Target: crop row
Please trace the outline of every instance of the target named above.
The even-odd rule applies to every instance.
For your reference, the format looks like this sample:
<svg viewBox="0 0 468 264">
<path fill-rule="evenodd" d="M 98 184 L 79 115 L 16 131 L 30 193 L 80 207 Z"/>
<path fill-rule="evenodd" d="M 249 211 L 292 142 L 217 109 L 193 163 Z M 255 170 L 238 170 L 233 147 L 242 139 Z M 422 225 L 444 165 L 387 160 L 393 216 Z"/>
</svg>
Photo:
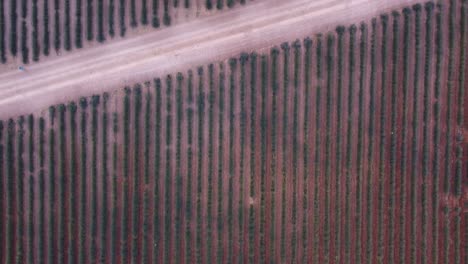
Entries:
<svg viewBox="0 0 468 264">
<path fill-rule="evenodd" d="M 56 53 L 61 53 L 63 48 L 66 52 L 84 46 L 84 41 L 95 41 L 102 42 L 115 37 L 117 30 L 120 37 L 124 37 L 127 33 L 127 27 L 135 28 L 140 25 L 148 27 L 150 19 L 152 28 L 158 28 L 162 25 L 167 26 L 173 24 L 173 13 L 178 9 L 192 9 L 199 8 L 193 0 L 183 0 L 183 5 L 179 4 L 179 0 L 146 0 L 140 1 L 130 0 L 129 6 L 126 0 L 102 0 L 94 1 L 90 0 L 64 1 L 55 0 L 37 1 L 39 0 L 25 1 L 7 0 L 0 2 L 0 61 L 3 63 L 20 55 L 22 63 L 26 64 L 31 61 L 38 61 L 41 55 L 49 57 L 50 49 L 54 49 Z M 225 7 L 232 8 L 237 0 L 227 0 L 225 5 L 224 0 L 216 0 L 216 9 L 220 10 Z M 206 0 L 203 8 L 209 10 L 214 9 L 214 3 L 210 0 Z M 240 0 L 239 4 L 245 4 L 246 0 Z M 130 17 L 129 26 L 126 16 Z M 162 15 L 162 23 L 159 21 Z M 118 23 L 118 27 L 114 24 Z"/>
</svg>

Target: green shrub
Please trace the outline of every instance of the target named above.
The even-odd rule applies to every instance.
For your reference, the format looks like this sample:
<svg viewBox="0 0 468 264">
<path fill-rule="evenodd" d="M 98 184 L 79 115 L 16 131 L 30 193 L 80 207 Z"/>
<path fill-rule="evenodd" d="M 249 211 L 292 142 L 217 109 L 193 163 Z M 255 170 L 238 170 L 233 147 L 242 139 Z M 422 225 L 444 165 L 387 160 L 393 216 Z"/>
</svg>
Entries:
<svg viewBox="0 0 468 264">
<path fill-rule="evenodd" d="M 256 139 L 255 135 L 256 127 L 256 108 L 257 100 L 256 102 L 257 94 L 256 90 L 257 82 L 256 84 L 257 72 L 257 53 L 251 53 L 249 57 L 251 70 L 250 75 L 250 107 L 250 149 L 250 186 L 249 197 L 255 197 L 255 180 L 256 174 L 255 169 L 256 159 L 255 161 L 256 145 Z M 249 261 L 252 262 L 254 261 L 254 237 L 256 229 L 255 220 L 255 213 L 254 206 L 251 204 L 249 208 Z"/>
<path fill-rule="evenodd" d="M 411 192 L 411 216 L 415 219 L 417 215 L 417 189 L 416 185 L 417 179 L 419 173 L 417 169 L 419 161 L 418 154 L 418 145 L 419 137 L 418 135 L 419 125 L 418 121 L 419 117 L 419 90 L 420 82 L 419 78 L 420 70 L 421 36 L 421 4 L 417 4 L 413 6 L 415 22 L 414 35 L 413 33 L 415 47 L 414 54 L 415 55 L 413 85 L 413 96 L 418 96 L 413 99 L 413 115 L 412 128 L 413 132 L 412 143 L 412 167 L 410 180 Z M 416 240 L 417 232 L 417 227 L 415 222 L 410 227 L 411 242 L 410 249 L 411 254 L 410 257 L 411 260 L 416 260 L 417 256 L 417 244 Z"/>
<path fill-rule="evenodd" d="M 409 61 L 409 57 L 410 29 L 410 19 L 411 9 L 407 8 L 403 9 L 404 21 L 404 29 L 403 52 L 403 98 L 402 121 L 403 127 L 401 132 L 402 136 L 401 151 L 402 151 L 401 160 L 401 171 L 406 172 L 407 164 L 407 118 L 408 111 L 407 106 L 409 83 L 409 69 L 410 65 Z M 402 208 L 406 208 L 406 173 L 401 179 L 400 184 L 402 189 L 400 197 L 400 203 Z M 400 234 L 400 246 L 399 250 L 402 252 L 399 259 L 403 262 L 406 257 L 404 250 L 406 245 L 406 232 L 402 229 L 401 229 Z M 399 228 L 405 227 L 406 214 L 403 210 L 399 223 Z"/>
<path fill-rule="evenodd" d="M 126 13 L 125 9 L 126 1 L 124 0 L 120 0 L 119 3 L 119 14 L 120 32 L 120 36 L 123 37 L 125 36 L 126 30 L 125 13 Z"/>
<path fill-rule="evenodd" d="M 25 206 L 24 201 L 24 195 L 25 173 L 25 168 L 23 154 L 24 156 L 24 133 L 25 135 L 24 126 L 24 117 L 20 116 L 18 119 L 17 144 L 17 154 L 16 158 L 17 164 L 17 172 L 18 180 L 17 178 L 18 190 L 18 208 L 17 212 L 18 222 L 18 231 L 17 233 L 18 237 L 24 237 L 24 231 L 25 223 L 24 210 Z M 23 241 L 19 241 L 16 253 L 16 260 L 21 262 L 24 261 L 24 256 L 26 251 Z"/>
<path fill-rule="evenodd" d="M 58 251 L 58 237 L 56 225 L 57 215 L 56 215 L 58 207 L 56 207 L 56 155 L 55 151 L 56 143 L 55 123 L 56 113 L 56 109 L 54 105 L 49 108 L 49 142 L 48 146 L 49 154 L 48 164 L 49 190 L 49 235 L 48 237 L 50 245 L 48 255 L 50 259 L 54 260 L 59 258 L 55 255 Z"/>
<path fill-rule="evenodd" d="M 124 93 L 125 93 L 124 97 L 123 126 L 123 138 L 124 142 L 123 147 L 123 202 L 122 212 L 123 216 L 122 223 L 122 258 L 123 262 L 129 262 L 129 257 L 128 255 L 132 252 L 128 252 L 131 244 L 129 240 L 131 229 L 129 217 L 131 214 L 130 202 L 131 198 L 130 196 L 129 177 L 129 164 L 130 146 L 129 148 L 130 140 L 130 99 L 131 91 L 130 87 L 124 87 Z"/>
<path fill-rule="evenodd" d="M 211 10 L 213 8 L 213 4 L 211 0 L 206 0 L 205 3 L 205 7 L 209 10 Z"/>
<path fill-rule="evenodd" d="M 297 200 L 298 186 L 297 179 L 298 175 L 298 150 L 299 146 L 298 139 L 299 126 L 298 122 L 299 106 L 299 97 L 298 93 L 300 77 L 299 78 L 300 70 L 301 48 L 300 40 L 296 40 L 292 45 L 294 50 L 294 80 L 293 117 L 293 144 L 292 148 L 293 182 L 293 189 L 294 189 L 292 205 L 292 217 L 293 231 L 291 241 L 291 258 L 293 262 L 297 262 L 297 216 L 298 204 Z"/>
<path fill-rule="evenodd" d="M 244 241 L 244 213 L 245 195 L 244 191 L 245 171 L 244 165 L 245 161 L 244 155 L 245 155 L 246 129 L 246 109 L 245 105 L 246 83 L 246 65 L 248 61 L 248 53 L 242 53 L 239 59 L 240 63 L 240 128 L 240 161 L 239 184 L 239 198 L 238 209 L 239 247 L 243 249 Z M 243 251 L 242 249 L 238 256 L 240 260 L 244 260 Z"/>
<path fill-rule="evenodd" d="M 68 232 L 67 228 L 68 226 L 68 216 L 67 212 L 64 208 L 68 208 L 68 196 L 67 198 L 68 190 L 68 180 L 66 174 L 66 157 L 67 159 L 66 150 L 66 126 L 65 122 L 66 108 L 64 104 L 60 104 L 57 108 L 58 108 L 59 120 L 59 153 L 59 168 L 58 170 L 60 174 L 59 176 L 60 196 L 58 208 L 60 212 L 60 219 L 60 224 L 59 233 L 60 241 L 58 251 L 59 249 L 59 261 L 63 263 L 65 260 L 65 255 L 64 253 L 67 249 L 64 247 L 67 246 L 68 240 L 67 242 Z"/>
<path fill-rule="evenodd" d="M 212 258 L 212 240 L 211 238 L 213 234 L 212 230 L 213 220 L 213 169 L 213 154 L 214 150 L 213 141 L 209 139 L 208 146 L 208 173 L 207 177 L 208 181 L 207 194 L 207 253 L 207 261 L 211 262 Z M 209 81 L 208 106 L 208 138 L 212 139 L 214 137 L 213 133 L 214 121 L 213 111 L 215 94 L 214 96 L 214 67 L 213 63 L 208 65 Z"/>
<path fill-rule="evenodd" d="M 80 202 L 81 206 L 80 211 L 80 237 L 79 239 L 80 243 L 79 247 L 80 261 L 81 262 L 85 263 L 88 257 L 87 255 L 85 241 L 86 243 L 87 225 L 86 221 L 87 215 L 86 205 L 87 203 L 87 139 L 87 113 L 88 101 L 86 98 L 82 97 L 79 102 L 81 110 L 80 130 L 80 160 L 81 162 L 80 167 L 81 189 Z"/>
<path fill-rule="evenodd" d="M 330 184 L 331 172 L 330 174 L 331 166 L 331 127 L 332 87 L 334 63 L 334 48 L 335 40 L 334 35 L 329 34 L 327 37 L 327 48 L 326 57 L 327 61 L 326 94 L 326 126 L 325 131 L 326 135 L 325 142 L 325 173 L 324 186 L 325 190 L 324 209 L 325 213 L 324 222 L 324 246 L 325 256 L 327 263 L 330 258 L 330 238 L 331 234 L 330 227 L 330 216 L 331 212 L 330 203 Z"/>
<path fill-rule="evenodd" d="M 112 209 L 111 234 L 111 247 L 110 254 L 112 263 L 116 263 L 115 262 L 118 257 L 120 260 L 120 235 L 118 227 L 119 225 L 118 221 L 120 220 L 119 217 L 119 201 L 118 197 L 119 191 L 119 186 L 117 172 L 118 150 L 117 135 L 119 131 L 119 125 L 118 127 L 119 119 L 118 112 L 114 112 L 112 116 L 112 133 L 114 140 L 113 139 L 112 156 L 112 168 L 113 173 L 112 178 L 113 178 L 112 189 L 111 196 L 112 194 Z M 154 214 L 157 215 L 157 213 Z M 154 229 L 157 230 L 157 228 Z"/>
<path fill-rule="evenodd" d="M 267 56 L 262 54 L 261 59 L 261 116 L 260 120 L 261 130 L 261 162 L 260 203 L 260 225 L 259 229 L 260 237 L 260 262 L 264 264 L 266 257 L 266 241 L 265 237 L 266 223 L 265 209 L 266 199 L 266 174 L 267 160 L 266 156 L 267 138 L 267 128 L 266 105 L 267 95 L 268 77 L 268 73 Z"/>
<path fill-rule="evenodd" d="M 115 0 L 109 0 L 108 17 L 109 36 L 112 38 L 115 36 Z"/>
<path fill-rule="evenodd" d="M 173 212 L 172 203 L 172 170 L 171 164 L 172 154 L 170 146 L 172 145 L 172 106 L 171 102 L 172 92 L 172 76 L 168 75 L 166 78 L 166 150 L 165 161 L 166 165 L 165 172 L 165 183 L 164 187 L 165 191 L 165 209 L 164 213 L 165 219 L 164 229 L 165 227 L 164 249 L 164 253 L 163 258 L 164 262 L 168 262 L 171 256 L 171 250 L 172 224 L 172 210 Z"/>
<path fill-rule="evenodd" d="M 147 91 L 145 97 L 145 105 L 144 124 L 145 128 L 144 137 L 144 202 L 143 200 L 144 205 L 143 236 L 143 251 L 142 262 L 144 263 L 148 262 L 150 245 L 151 245 L 149 235 L 150 237 L 150 217 L 152 211 L 150 207 L 150 193 L 148 189 L 150 182 L 150 158 L 151 136 L 151 126 L 150 119 L 152 114 L 151 110 L 151 106 L 152 100 L 151 93 L 148 91 L 150 87 L 150 82 L 146 82 L 145 84 Z"/>
<path fill-rule="evenodd" d="M 93 0 L 87 0 L 87 40 L 90 41 L 94 39 L 94 13 L 93 4 Z"/>
<path fill-rule="evenodd" d="M 436 30 L 435 43 L 436 47 L 435 54 L 436 54 L 435 71 L 434 93 L 433 96 L 434 100 L 433 117 L 434 121 L 433 136 L 433 147 L 434 151 L 433 158 L 433 162 L 431 167 L 433 172 L 433 180 L 432 196 L 433 201 L 432 212 L 433 216 L 439 214 L 439 208 L 440 204 L 439 201 L 440 169 L 440 165 L 439 161 L 440 153 L 440 148 L 439 144 L 441 139 L 440 134 L 440 99 L 441 77 L 443 47 L 442 26 L 441 5 L 437 4 L 436 15 Z M 432 232 L 432 241 L 434 241 L 434 248 L 438 248 L 439 244 L 439 232 Z M 432 250 L 432 257 L 433 263 L 439 262 L 439 257 L 438 250 Z M 434 217 L 432 223 L 433 230 L 439 230 L 439 221 L 438 217 Z"/>
<path fill-rule="evenodd" d="M 176 170 L 175 174 L 176 194 L 176 207 L 175 228 L 175 232 L 176 240 L 175 242 L 176 248 L 181 248 L 182 234 L 182 226 L 183 204 L 183 178 L 181 170 L 182 136 L 183 104 L 182 93 L 183 75 L 179 72 L 176 77 L 177 78 L 176 95 L 176 157 Z M 175 255 L 175 262 L 180 264 L 180 254 Z"/>
<path fill-rule="evenodd" d="M 39 173 L 39 216 L 40 216 L 39 221 L 39 226 L 38 231 L 40 244 L 39 242 L 39 253 L 38 258 L 41 262 L 45 262 L 45 250 L 47 246 L 46 236 L 45 231 L 46 230 L 45 223 L 45 180 L 44 167 L 45 153 L 44 149 L 45 141 L 45 120 L 41 117 L 39 120 L 39 164 L 40 168 Z"/>
<path fill-rule="evenodd" d="M 132 224 L 133 222 L 132 232 L 133 242 L 128 243 L 133 243 L 132 248 L 132 262 L 137 263 L 138 247 L 137 248 L 139 237 L 139 228 L 140 224 L 139 217 L 141 210 L 141 201 L 140 197 L 141 181 L 141 177 L 139 160 L 141 156 L 140 151 L 140 119 L 142 107 L 142 93 L 140 84 L 136 84 L 133 89 L 134 99 L 134 108 L 133 131 L 134 135 L 133 148 L 134 152 L 133 159 L 133 180 L 132 215 Z"/>
<path fill-rule="evenodd" d="M 235 3 L 235 0 L 227 0 L 227 5 L 230 9 L 231 8 L 234 6 Z"/>
<path fill-rule="evenodd" d="M 345 26 L 338 26 L 336 29 L 338 39 L 337 44 L 338 45 L 337 50 L 337 80 L 336 111 L 337 117 L 336 122 L 337 126 L 336 147 L 335 185 L 335 215 L 336 219 L 341 219 L 341 200 L 340 196 L 341 192 L 342 165 L 342 134 L 343 130 L 342 121 L 342 105 L 343 83 L 343 60 L 344 62 L 343 40 L 345 32 Z M 335 247 L 338 248 L 340 247 L 341 239 L 341 227 L 339 221 L 336 221 L 334 231 L 335 229 L 334 239 Z M 336 258 L 340 258 L 340 252 L 336 252 L 335 255 Z"/>
<path fill-rule="evenodd" d="M 233 256 L 233 250 L 232 248 L 234 243 L 233 240 L 233 221 L 234 209 L 233 205 L 234 201 L 234 150 L 234 121 L 235 119 L 234 110 L 236 79 L 235 77 L 237 72 L 237 59 L 231 58 L 229 61 L 229 69 L 230 73 L 229 82 L 229 164 L 228 203 L 228 214 L 227 218 L 228 234 L 228 257 L 227 255 L 228 262 L 232 262 Z"/>
<path fill-rule="evenodd" d="M 276 46 L 270 50 L 271 56 L 271 74 L 272 98 L 271 137 L 271 150 L 272 154 L 271 169 L 271 213 L 270 217 L 272 226 L 275 226 L 276 222 L 276 215 L 275 211 L 276 201 L 275 197 L 276 193 L 277 172 L 276 167 L 277 169 L 277 132 L 278 128 L 277 127 L 278 111 L 277 100 L 277 96 L 279 88 L 278 79 L 278 62 L 279 50 Z M 273 227 L 270 232 L 270 241 L 275 241 L 276 237 L 275 229 Z M 270 247 L 271 255 L 275 255 L 276 251 L 275 244 L 271 242 Z"/>
<path fill-rule="evenodd" d="M 131 20 L 130 25 L 133 29 L 134 28 L 138 25 L 137 21 L 136 10 L 136 0 L 130 0 L 130 10 Z"/>
<path fill-rule="evenodd" d="M 81 19 L 82 15 L 82 9 L 81 4 L 82 6 L 82 0 L 76 0 L 76 16 L 75 35 L 75 44 L 77 48 L 81 48 L 82 46 L 82 23 Z"/>
<path fill-rule="evenodd" d="M 217 232 L 218 236 L 217 247 L 217 263 L 222 263 L 223 259 L 223 248 L 224 250 L 223 239 L 224 224 L 223 213 L 223 173 L 224 169 L 223 154 L 223 145 L 224 144 L 220 143 L 218 147 L 218 184 L 217 193 L 218 197 L 217 202 Z M 224 141 L 224 108 L 225 80 L 224 63 L 219 63 L 219 95 L 218 104 L 219 108 L 218 125 L 218 142 L 225 142 Z"/>
<path fill-rule="evenodd" d="M 22 28 L 21 30 L 22 34 L 21 39 L 22 59 L 24 64 L 26 64 L 29 62 L 28 35 L 26 20 L 27 18 L 27 2 L 26 0 L 22 0 L 21 3 L 22 13 L 21 11 L 22 23 Z"/>
<path fill-rule="evenodd" d="M 308 244 L 309 217 L 308 216 L 308 202 L 309 196 L 308 192 L 309 184 L 309 176 L 310 172 L 309 168 L 310 150 L 309 138 L 310 130 L 309 126 L 310 114 L 310 104 L 311 80 L 310 76 L 311 70 L 312 39 L 306 38 L 303 43 L 305 49 L 304 54 L 304 81 L 305 91 L 304 98 L 305 96 L 304 109 L 303 115 L 304 113 L 303 131 L 304 135 L 303 152 L 303 169 L 304 167 L 303 176 L 303 213 L 304 213 L 302 225 L 303 262 L 305 263 L 309 259 Z"/>
<path fill-rule="evenodd" d="M 169 0 L 164 0 L 164 8 L 163 23 L 165 26 L 169 26 L 171 23 L 171 18 L 169 12 Z"/>
<path fill-rule="evenodd" d="M 9 119 L 8 124 L 7 136 L 6 141 L 6 168 L 5 173 L 7 176 L 6 180 L 7 184 L 7 189 L 8 213 L 11 217 L 10 216 L 8 220 L 7 237 L 7 249 L 10 253 L 6 259 L 11 263 L 15 263 L 17 247 L 15 236 L 16 238 L 17 225 L 16 221 L 18 220 L 15 212 L 15 208 L 17 205 L 17 195 L 18 191 L 17 186 L 15 166 L 15 133 L 16 125 L 14 119 Z"/>
<path fill-rule="evenodd" d="M 105 41 L 104 28 L 104 0 L 99 0 L 98 3 L 97 18 L 98 16 L 98 36 L 97 38 L 98 42 L 102 42 Z"/>
<path fill-rule="evenodd" d="M 205 97 L 203 83 L 204 75 L 204 71 L 203 67 L 198 67 L 198 76 L 199 80 L 198 89 L 198 98 L 197 102 L 198 106 L 197 108 L 198 112 L 198 124 L 197 143 L 198 147 L 197 162 L 197 187 L 196 210 L 197 214 L 196 225 L 196 263 L 202 263 L 202 255 L 201 251 L 203 238 L 202 237 L 202 205 L 201 201 L 202 195 L 202 185 L 203 167 L 202 169 L 203 161 L 203 146 L 204 142 L 203 137 L 204 126 L 205 106 Z"/>
<path fill-rule="evenodd" d="M 110 213 L 108 198 L 109 186 L 108 155 L 108 111 L 108 107 L 109 93 L 103 93 L 102 98 L 102 117 L 101 121 L 102 129 L 102 165 L 102 189 L 101 187 L 102 195 L 102 211 L 105 213 L 102 213 L 101 226 L 101 248 L 101 259 L 109 259 L 110 257 L 106 247 L 107 240 L 108 220 L 108 216 Z"/>
<path fill-rule="evenodd" d="M 30 175 L 29 180 L 29 212 L 28 216 L 29 226 L 28 233 L 29 239 L 29 246 L 28 248 L 29 252 L 33 252 L 35 243 L 34 242 L 36 237 L 35 226 L 35 222 L 34 220 L 36 215 L 35 202 L 36 196 L 35 192 L 34 169 L 35 169 L 34 164 L 35 160 L 34 151 L 35 153 L 34 144 L 34 117 L 32 114 L 28 116 L 29 143 L 28 151 L 29 151 L 28 157 L 29 159 L 29 171 Z M 3 147 L 4 146 L 0 145 L 0 170 L 4 169 L 3 168 Z M 33 263 L 35 258 L 34 254 L 29 253 L 28 263 Z M 0 120 L 0 142 L 2 139 L 2 133 L 3 125 Z M 2 184 L 0 188 L 0 192 L 4 193 Z M 0 210 L 0 214 L 3 214 L 4 209 Z M 0 178 L 3 178 L 3 174 L 2 176 L 0 172 Z M 3 219 L 0 223 L 3 224 Z M 3 235 L 1 231 L 0 235 Z"/>
<path fill-rule="evenodd" d="M 160 25 L 158 14 L 159 4 L 159 0 L 153 0 L 152 11 L 152 25 L 154 28 L 158 28 Z"/>
<path fill-rule="evenodd" d="M 55 21 L 54 26 L 54 47 L 57 53 L 60 49 L 61 43 L 61 33 L 60 22 L 61 24 L 60 17 L 60 4 L 59 0 L 55 0 L 54 3 L 54 17 Z"/>
<path fill-rule="evenodd" d="M 190 106 L 187 110 L 187 140 L 188 144 L 187 155 L 187 185 L 186 200 L 185 215 L 186 223 L 185 242 L 186 240 L 185 249 L 186 247 L 185 255 L 185 259 L 187 264 L 192 263 L 192 241 L 193 237 L 191 228 L 191 224 L 193 215 L 192 210 L 193 199 L 192 194 L 192 188 L 193 166 L 193 158 L 194 156 L 192 144 L 193 142 L 193 124 L 194 120 L 193 99 L 193 74 L 192 70 L 188 70 L 188 102 Z"/>
<path fill-rule="evenodd" d="M 346 172 L 345 195 L 345 215 L 346 223 L 344 232 L 345 246 L 345 260 L 350 262 L 351 258 L 351 229 L 349 225 L 351 225 L 351 207 L 350 203 L 351 195 L 351 173 L 353 156 L 352 147 L 353 143 L 352 136 L 354 100 L 355 76 L 356 63 L 355 56 L 356 48 L 355 44 L 356 40 L 356 35 L 357 27 L 354 25 L 352 25 L 348 28 L 349 32 L 349 55 L 348 59 L 349 63 L 348 73 L 349 71 L 348 96 L 348 111 L 346 141 Z"/>
<path fill-rule="evenodd" d="M 79 216 L 78 198 L 78 189 L 79 183 L 78 179 L 77 166 L 77 148 L 76 144 L 77 140 L 76 131 L 77 127 L 76 118 L 77 106 L 75 102 L 71 102 L 68 106 L 70 122 L 70 174 L 69 172 L 71 190 L 70 199 L 71 210 L 70 223 L 70 229 L 72 236 L 76 236 L 78 233 L 79 227 L 77 223 L 77 220 Z M 78 254 L 76 251 L 78 244 L 78 239 L 72 239 L 70 246 L 71 251 L 70 256 L 71 262 L 78 263 Z"/>
<path fill-rule="evenodd" d="M 17 0 L 10 0 L 10 49 L 11 55 L 15 57 L 17 54 L 17 44 L 18 46 L 17 39 L 17 24 L 18 20 L 17 7 Z"/>
<path fill-rule="evenodd" d="M 29 61 L 29 57 L 28 38 L 28 34 L 26 21 L 23 20 L 22 25 L 22 32 L 21 42 L 22 56 L 22 60 L 24 64 L 27 64 Z"/>
<path fill-rule="evenodd" d="M 65 38 L 64 44 L 65 50 L 71 50 L 71 26 L 70 7 L 70 0 L 65 0 L 65 24 L 64 28 Z"/>
<path fill-rule="evenodd" d="M 399 32 L 399 20 L 400 14 L 396 11 L 392 12 L 393 19 L 392 32 L 393 43 L 392 46 L 392 77 L 391 86 L 391 131 L 395 131 L 397 123 L 397 101 L 398 69 L 399 43 L 400 39 Z M 389 226 L 390 230 L 389 247 L 390 252 L 394 252 L 395 248 L 394 238 L 395 234 L 394 217 L 395 212 L 394 210 L 396 193 L 395 182 L 396 170 L 397 140 L 397 136 L 395 132 L 392 132 L 390 138 L 390 175 L 389 180 L 390 190 L 389 205 L 390 211 Z M 390 253 L 389 261 L 394 262 L 394 254 Z"/>
<path fill-rule="evenodd" d="M 154 190 L 154 232 L 153 236 L 155 246 L 154 250 L 156 256 L 159 252 L 159 245 L 163 244 L 160 241 L 161 236 L 160 231 L 161 221 L 159 216 L 160 204 L 160 196 L 159 189 L 160 191 L 161 168 L 161 137 L 162 109 L 161 86 L 161 82 L 159 78 L 154 80 L 155 92 L 155 105 L 156 109 L 155 120 L 155 143 L 154 166 L 154 183 L 155 181 Z"/>
<path fill-rule="evenodd" d="M 147 5 L 147 0 L 145 0 L 142 2 L 141 19 L 141 24 L 146 25 L 148 24 L 148 19 L 147 12 L 148 14 Z"/>
<path fill-rule="evenodd" d="M 286 257 L 286 182 L 287 170 L 286 172 L 287 164 L 287 137 L 289 133 L 288 118 L 288 105 L 289 83 L 289 56 L 290 48 L 289 43 L 285 42 L 281 44 L 281 48 L 283 53 L 283 96 L 281 100 L 283 101 L 282 131 L 282 162 L 281 166 L 282 180 L 281 187 L 282 185 L 281 194 L 281 230 L 280 237 L 281 241 L 280 248 L 280 256 L 283 263 Z"/>
<path fill-rule="evenodd" d="M 91 157 L 92 161 L 91 162 L 91 186 L 91 215 L 91 244 L 93 245 L 91 248 L 91 259 L 94 263 L 98 256 L 97 249 L 97 232 L 98 210 L 97 206 L 98 194 L 97 196 L 98 191 L 97 186 L 98 170 L 97 166 L 98 166 L 97 160 L 98 156 L 97 150 L 98 142 L 98 107 L 100 103 L 100 95 L 93 95 L 91 98 L 91 144 L 92 152 Z"/>
<path fill-rule="evenodd" d="M 315 137 L 315 150 L 314 157 L 315 155 L 314 164 L 314 188 L 313 209 L 316 213 L 319 209 L 318 183 L 318 179 L 321 172 L 320 170 L 321 148 L 321 140 L 320 136 L 321 132 L 321 105 L 322 101 L 321 94 L 322 86 L 321 88 L 322 71 L 321 67 L 322 55 L 322 39 L 321 35 L 317 35 L 316 56 L 316 76 L 317 80 L 316 95 L 316 99 L 315 106 L 316 104 L 315 115 L 316 126 Z M 313 243 L 313 249 L 312 253 L 314 257 L 314 262 L 318 263 L 318 246 L 319 240 L 315 235 Z M 314 214 L 313 228 L 313 232 L 318 232 L 319 228 L 319 219 L 318 214 Z"/>
<path fill-rule="evenodd" d="M 44 2 L 43 11 L 43 36 L 44 37 L 43 42 L 44 43 L 43 50 L 44 55 L 47 56 L 49 55 L 50 44 L 50 40 L 49 21 L 49 3 L 48 5 L 49 0 L 45 0 Z M 17 0 L 13 0 L 11 1 L 15 1 Z"/>
<path fill-rule="evenodd" d="M 5 28 L 6 22 L 5 22 L 4 1 L 0 2 L 0 60 L 2 63 L 6 63 L 6 53 L 5 34 Z M 36 1 L 38 0 L 34 0 Z"/>
<path fill-rule="evenodd" d="M 223 9 L 224 5 L 224 0 L 217 0 L 216 7 L 219 11 L 220 10 Z"/>
<path fill-rule="evenodd" d="M 457 105 L 457 125 L 460 129 L 464 124 L 465 95 L 466 79 L 466 53 L 467 53 L 465 48 L 460 48 L 460 56 L 458 84 Z M 463 181 L 462 183 L 463 174 L 462 176 L 463 164 L 463 137 L 459 132 L 456 138 L 456 156 L 457 158 L 455 168 L 455 178 L 454 187 L 455 195 L 459 196 L 462 195 Z M 467 4 L 466 0 L 464 0 L 460 8 L 460 32 L 459 47 L 467 47 L 467 38 L 466 40 L 467 30 L 466 26 L 467 22 Z M 459 250 L 457 247 L 457 258 L 459 258 Z M 456 220 L 460 219 L 458 216 Z M 425 154 L 426 156 L 429 154 Z M 428 105 L 428 99 L 427 102 Z"/>
<path fill-rule="evenodd" d="M 32 45 L 33 61 L 38 61 L 39 59 L 40 50 L 39 43 L 39 39 L 38 18 L 38 0 L 33 0 L 32 5 L 33 5 L 32 14 L 32 24 L 33 28 L 32 35 Z M 0 17 L 2 12 L 0 10 Z M 0 46 L 1 44 L 2 40 L 1 42 L 0 40 Z M 0 23 L 1 25 L 1 20 Z"/>
</svg>

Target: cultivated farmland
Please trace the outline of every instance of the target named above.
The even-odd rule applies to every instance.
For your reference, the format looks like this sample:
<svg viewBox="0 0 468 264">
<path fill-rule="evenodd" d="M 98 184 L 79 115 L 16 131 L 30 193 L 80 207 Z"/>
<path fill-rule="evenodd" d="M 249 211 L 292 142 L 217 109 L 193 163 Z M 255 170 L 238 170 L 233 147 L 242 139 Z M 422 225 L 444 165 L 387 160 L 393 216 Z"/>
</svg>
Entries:
<svg viewBox="0 0 468 264">
<path fill-rule="evenodd" d="M 246 4 L 249 0 L 96 0 L 78 0 L 72 1 L 46 0 L 42 1 L 34 0 L 0 0 L 0 60 L 2 64 L 9 62 L 15 62 L 19 64 L 25 64 L 35 61 L 39 61 L 41 57 L 47 57 L 52 53 L 60 54 L 75 49 L 91 46 L 96 41 L 101 43 L 115 38 L 122 38 L 128 35 L 132 36 L 150 29 L 156 29 L 187 21 L 196 17 L 205 16 L 214 11 L 235 7 L 235 5 Z"/>
<path fill-rule="evenodd" d="M 262 51 L 250 51 L 205 65 L 166 75 L 115 90 L 57 104 L 31 114 L 9 118 L 0 122 L 0 262 L 104 263 L 464 263 L 468 256 L 467 168 L 468 164 L 467 139 L 467 56 L 468 2 L 459 0 L 414 4 L 356 24 L 335 26 L 334 30 L 282 43 Z"/>
</svg>

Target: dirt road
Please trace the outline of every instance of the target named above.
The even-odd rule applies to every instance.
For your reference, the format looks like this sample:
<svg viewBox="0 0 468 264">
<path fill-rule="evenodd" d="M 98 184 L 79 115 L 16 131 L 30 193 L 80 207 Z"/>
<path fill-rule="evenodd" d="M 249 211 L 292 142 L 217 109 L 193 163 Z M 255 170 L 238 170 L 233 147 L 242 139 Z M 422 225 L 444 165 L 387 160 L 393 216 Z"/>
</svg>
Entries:
<svg viewBox="0 0 468 264">
<path fill-rule="evenodd" d="M 0 69 L 0 118 L 20 115 L 43 109 L 52 104 L 107 91 L 111 91 L 139 81 L 150 80 L 157 76 L 184 70 L 188 67 L 200 65 L 227 58 L 243 51 L 258 51 L 288 41 L 313 35 L 315 33 L 333 29 L 338 24 L 357 23 L 384 12 L 417 2 L 413 0 L 380 0 L 376 1 L 362 0 L 295 0 L 291 1 L 267 0 L 253 3 L 245 7 L 201 19 L 194 22 L 180 25 L 153 32 L 149 32 L 135 38 L 120 40 L 105 45 L 93 47 L 30 66 L 23 72 L 5 67 Z"/>
</svg>

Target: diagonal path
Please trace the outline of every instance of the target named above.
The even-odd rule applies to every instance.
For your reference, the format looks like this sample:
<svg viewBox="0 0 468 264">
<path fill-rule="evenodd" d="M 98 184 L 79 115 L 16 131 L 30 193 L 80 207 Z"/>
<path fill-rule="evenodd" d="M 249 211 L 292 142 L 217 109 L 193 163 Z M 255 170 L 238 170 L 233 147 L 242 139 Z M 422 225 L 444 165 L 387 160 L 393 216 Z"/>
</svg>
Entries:
<svg viewBox="0 0 468 264">
<path fill-rule="evenodd" d="M 336 24 L 351 24 L 415 2 L 415 0 L 294 0 L 287 1 L 272 0 L 263 0 L 241 8 L 197 20 L 193 22 L 143 34 L 137 37 L 115 41 L 111 43 L 82 50 L 30 66 L 25 73 L 0 67 L 0 118 L 37 111 L 55 103 L 64 102 L 83 96 L 108 91 L 165 74 L 181 71 L 187 68 L 225 59 L 243 51 L 256 51 L 283 42 L 305 37 L 315 33 L 333 29 Z"/>
</svg>

